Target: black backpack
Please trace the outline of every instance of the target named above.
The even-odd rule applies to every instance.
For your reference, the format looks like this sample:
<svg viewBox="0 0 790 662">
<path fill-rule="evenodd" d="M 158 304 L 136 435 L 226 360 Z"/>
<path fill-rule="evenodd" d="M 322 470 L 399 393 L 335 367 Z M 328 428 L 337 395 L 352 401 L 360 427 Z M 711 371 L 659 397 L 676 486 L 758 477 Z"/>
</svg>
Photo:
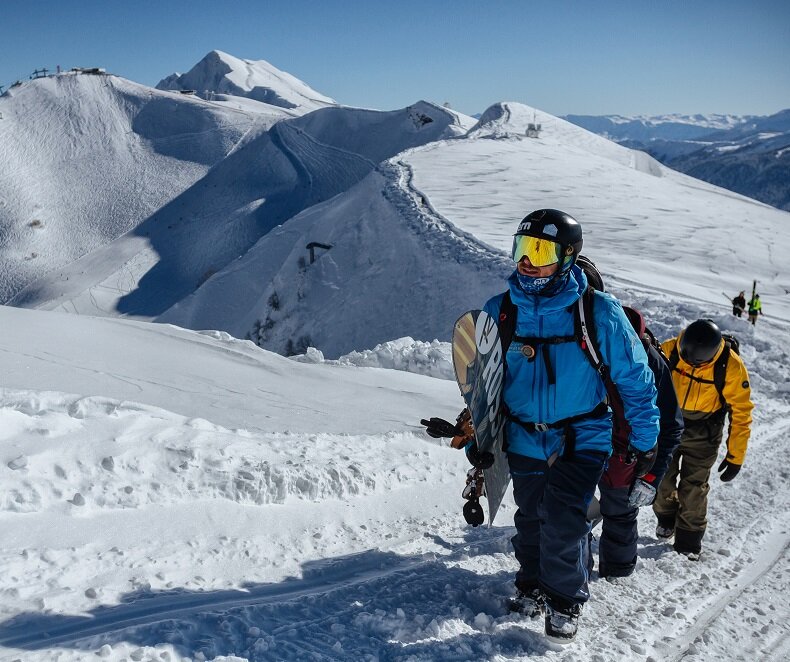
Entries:
<svg viewBox="0 0 790 662">
<path fill-rule="evenodd" d="M 740 356 L 738 339 L 730 333 L 722 333 L 722 338 L 726 346 L 714 364 L 713 381 L 700 378 L 684 373 L 689 378 L 700 383 L 713 383 L 717 391 L 722 408 L 728 408 L 728 405 L 723 395 L 723 391 L 725 384 L 727 367 L 731 351 Z M 671 353 L 669 360 L 670 369 L 680 372 L 677 367 L 680 358 L 676 344 Z"/>
</svg>

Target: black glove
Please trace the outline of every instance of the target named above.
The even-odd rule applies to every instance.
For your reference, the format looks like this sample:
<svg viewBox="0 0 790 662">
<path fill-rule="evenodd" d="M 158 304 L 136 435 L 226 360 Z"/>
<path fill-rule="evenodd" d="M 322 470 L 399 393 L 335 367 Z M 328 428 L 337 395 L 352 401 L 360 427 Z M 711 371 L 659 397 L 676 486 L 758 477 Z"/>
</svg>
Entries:
<svg viewBox="0 0 790 662">
<path fill-rule="evenodd" d="M 653 465 L 656 457 L 656 446 L 646 451 L 641 451 L 629 445 L 627 456 L 627 463 L 635 462 L 635 477 L 640 478 L 649 472 Z"/>
<path fill-rule="evenodd" d="M 426 427 L 426 433 L 433 438 L 451 438 L 462 433 L 461 429 L 455 425 L 443 419 L 437 417 L 433 417 L 428 420 L 423 419 L 419 422 Z"/>
<path fill-rule="evenodd" d="M 485 470 L 493 466 L 495 458 L 493 454 L 489 452 L 480 452 L 476 443 L 472 442 L 465 447 L 466 455 L 473 467 Z"/>
<path fill-rule="evenodd" d="M 728 482 L 735 478 L 741 469 L 741 465 L 734 464 L 726 459 L 724 459 L 718 467 L 718 471 L 724 473 L 720 473 L 720 479 L 724 482 Z"/>
</svg>

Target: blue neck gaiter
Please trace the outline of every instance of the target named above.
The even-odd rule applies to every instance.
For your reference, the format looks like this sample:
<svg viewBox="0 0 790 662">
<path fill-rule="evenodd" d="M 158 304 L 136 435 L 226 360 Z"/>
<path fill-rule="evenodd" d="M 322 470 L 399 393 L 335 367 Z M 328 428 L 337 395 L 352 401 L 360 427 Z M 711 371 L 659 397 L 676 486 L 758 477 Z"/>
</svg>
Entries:
<svg viewBox="0 0 790 662">
<path fill-rule="evenodd" d="M 539 294 L 544 289 L 551 279 L 551 277 L 545 277 L 535 278 L 518 273 L 517 278 L 520 286 L 523 291 L 528 294 Z"/>
<path fill-rule="evenodd" d="M 546 289 L 548 284 L 552 280 L 552 276 L 535 278 L 517 273 L 517 277 L 520 287 L 526 294 L 537 295 L 552 295 L 562 288 L 567 279 L 568 273 L 564 274 L 555 280 L 549 289 Z"/>
</svg>

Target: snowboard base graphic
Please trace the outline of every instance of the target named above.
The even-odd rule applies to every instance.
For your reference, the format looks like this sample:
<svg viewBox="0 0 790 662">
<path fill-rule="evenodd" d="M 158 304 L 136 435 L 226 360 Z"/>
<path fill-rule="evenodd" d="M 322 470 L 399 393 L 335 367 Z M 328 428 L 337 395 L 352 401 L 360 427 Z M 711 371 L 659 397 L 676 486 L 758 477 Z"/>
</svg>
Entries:
<svg viewBox="0 0 790 662">
<path fill-rule="evenodd" d="M 504 376 L 504 366 L 501 344 L 496 321 L 482 310 L 472 310 L 461 316 L 455 323 L 452 340 L 452 356 L 456 378 L 463 398 L 470 413 L 476 441 L 479 451 L 491 453 L 494 458 L 493 465 L 485 469 L 470 470 L 464 497 L 471 500 L 464 509 L 465 513 L 480 507 L 476 497 L 485 496 L 488 503 L 489 525 L 492 525 L 510 481 L 508 461 L 503 449 L 505 418 L 502 403 L 502 391 Z M 479 512 L 477 524 L 482 522 L 482 511 Z"/>
</svg>

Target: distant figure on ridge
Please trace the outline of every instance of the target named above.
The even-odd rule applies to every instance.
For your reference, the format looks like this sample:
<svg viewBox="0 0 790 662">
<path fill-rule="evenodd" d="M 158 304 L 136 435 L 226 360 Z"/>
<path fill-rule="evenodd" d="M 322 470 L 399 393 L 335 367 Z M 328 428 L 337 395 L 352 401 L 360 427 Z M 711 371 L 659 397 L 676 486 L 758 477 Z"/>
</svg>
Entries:
<svg viewBox="0 0 790 662">
<path fill-rule="evenodd" d="M 709 320 L 697 320 L 689 325 L 678 337 L 666 341 L 661 345 L 669 359 L 674 385 L 683 414 L 685 429 L 670 466 L 659 488 L 653 508 L 658 520 L 655 537 L 668 540 L 674 536 L 674 550 L 692 560 L 698 560 L 701 553 L 701 542 L 707 526 L 707 501 L 710 471 L 716 460 L 723 435 L 725 420 L 728 414 L 730 419 L 726 455 L 718 467 L 721 481 L 728 482 L 735 478 L 743 464 L 749 439 L 753 405 L 750 398 L 750 386 L 748 372 L 738 353 L 737 340 L 731 336 L 724 337 L 716 324 Z"/>
<path fill-rule="evenodd" d="M 748 308 L 748 318 L 751 323 L 755 326 L 758 315 L 763 315 L 759 294 L 754 294 L 753 298 L 749 301 Z"/>
<path fill-rule="evenodd" d="M 736 297 L 732 299 L 733 311 L 733 315 L 740 318 L 746 307 L 745 292 L 741 291 Z"/>
</svg>

